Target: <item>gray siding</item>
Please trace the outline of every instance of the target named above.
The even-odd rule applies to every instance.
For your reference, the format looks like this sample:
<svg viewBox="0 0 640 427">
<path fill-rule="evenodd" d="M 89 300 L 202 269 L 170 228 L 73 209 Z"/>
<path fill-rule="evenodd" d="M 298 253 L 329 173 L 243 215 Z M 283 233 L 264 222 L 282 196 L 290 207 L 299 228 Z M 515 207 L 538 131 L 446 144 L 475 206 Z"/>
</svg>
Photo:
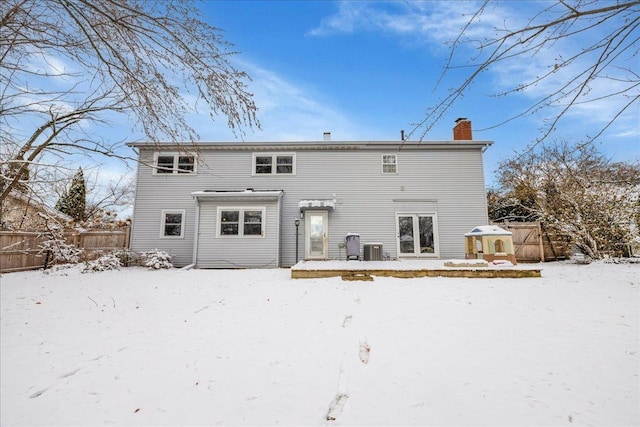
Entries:
<svg viewBox="0 0 640 427">
<path fill-rule="evenodd" d="M 344 257 L 344 250 L 338 247 L 348 232 L 360 233 L 362 243 L 381 242 L 391 257 L 396 257 L 396 213 L 437 213 L 440 258 L 464 258 L 464 236 L 472 227 L 488 223 L 482 163 L 481 146 L 432 147 L 427 144 L 422 147 L 404 150 L 393 147 L 374 147 L 333 150 L 283 147 L 281 151 L 296 152 L 296 175 L 251 176 L 252 154 L 259 148 L 247 149 L 240 142 L 237 149 L 200 148 L 198 175 L 152 175 L 152 169 L 142 163 L 139 167 L 131 245 L 133 250 L 162 249 L 171 252 L 177 266 L 191 263 L 193 255 L 196 203 L 189 193 L 204 190 L 284 190 L 280 215 L 267 213 L 267 234 L 280 227 L 281 241 L 280 265 L 289 266 L 295 264 L 295 219 L 299 217 L 298 201 L 305 199 L 336 199 L 336 208 L 329 211 L 329 259 Z M 238 247 L 236 242 L 224 242 L 210 247 L 202 244 L 215 232 L 215 215 L 203 214 L 212 207 L 201 210 L 198 256 L 199 266 L 231 267 L 233 263 L 243 264 L 247 262 L 246 249 Z M 161 209 L 186 209 L 186 228 L 184 239 L 169 241 L 159 238 Z M 265 247 L 257 246 L 252 266 L 277 266 L 269 249 L 273 235 L 264 239 Z M 382 174 L 382 153 L 396 154 L 398 159 L 398 174 Z M 299 257 L 304 257 L 304 225 L 303 221 L 299 229 Z M 142 161 L 152 162 L 153 148 L 140 149 Z M 265 147 L 264 152 L 277 152 L 276 147 Z M 217 262 L 223 252 L 226 264 Z M 281 227 L 271 222 L 280 220 Z"/>
<path fill-rule="evenodd" d="M 200 224 L 198 236 L 197 267 L 202 268 L 273 268 L 279 266 L 279 249 L 278 245 L 279 233 L 279 225 L 278 221 L 279 215 L 277 202 L 255 202 L 251 203 L 243 202 L 224 202 L 200 201 Z M 265 232 L 263 237 L 218 237 L 217 223 L 218 207 L 236 208 L 241 207 L 266 208 L 263 223 Z"/>
</svg>

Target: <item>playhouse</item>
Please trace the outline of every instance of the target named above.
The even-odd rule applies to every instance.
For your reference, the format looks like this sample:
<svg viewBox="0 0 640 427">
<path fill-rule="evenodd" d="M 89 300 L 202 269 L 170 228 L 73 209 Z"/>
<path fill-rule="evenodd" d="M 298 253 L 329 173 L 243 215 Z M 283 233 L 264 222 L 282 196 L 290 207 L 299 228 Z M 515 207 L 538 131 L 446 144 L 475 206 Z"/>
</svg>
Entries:
<svg viewBox="0 0 640 427">
<path fill-rule="evenodd" d="M 470 232 L 465 234 L 466 248 L 465 259 L 483 259 L 489 262 L 500 260 L 510 261 L 513 265 L 517 264 L 512 237 L 512 233 L 497 226 L 492 225 L 474 227 Z"/>
</svg>

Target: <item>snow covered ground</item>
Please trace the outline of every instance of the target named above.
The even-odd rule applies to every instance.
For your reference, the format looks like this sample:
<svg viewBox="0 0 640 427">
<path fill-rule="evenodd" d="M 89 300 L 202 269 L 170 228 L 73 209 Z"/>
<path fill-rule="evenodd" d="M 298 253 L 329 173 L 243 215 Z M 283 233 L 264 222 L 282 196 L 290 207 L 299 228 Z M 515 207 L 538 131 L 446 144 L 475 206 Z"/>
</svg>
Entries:
<svg viewBox="0 0 640 427">
<path fill-rule="evenodd" d="M 340 278 L 292 280 L 289 270 L 191 270 L 149 271 L 139 268 L 81 275 L 78 269 L 4 274 L 1 278 L 0 424 L 4 426 L 33 425 L 459 425 L 519 425 L 616 426 L 640 424 L 639 397 L 639 343 L 640 265 L 541 263 L 543 277 L 527 279 L 375 278 L 375 282 L 343 282 Z"/>
</svg>

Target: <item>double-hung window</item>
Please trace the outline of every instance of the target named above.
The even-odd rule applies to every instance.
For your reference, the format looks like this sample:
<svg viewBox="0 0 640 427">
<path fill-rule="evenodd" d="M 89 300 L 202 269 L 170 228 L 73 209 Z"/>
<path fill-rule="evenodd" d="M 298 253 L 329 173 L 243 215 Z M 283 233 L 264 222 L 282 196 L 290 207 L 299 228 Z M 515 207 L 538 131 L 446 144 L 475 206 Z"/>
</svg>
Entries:
<svg viewBox="0 0 640 427">
<path fill-rule="evenodd" d="M 295 166 L 295 153 L 253 153 L 253 160 L 252 175 L 272 175 L 287 174 L 291 175 L 295 174 L 296 167 Z"/>
<path fill-rule="evenodd" d="M 397 154 L 382 154 L 382 172 L 385 174 L 397 174 Z"/>
<path fill-rule="evenodd" d="M 218 208 L 219 226 L 218 224 L 219 236 L 224 237 L 264 237 L 264 231 L 265 208 Z"/>
<path fill-rule="evenodd" d="M 185 210 L 163 210 L 161 214 L 161 229 L 160 238 L 183 238 L 184 236 Z"/>
<path fill-rule="evenodd" d="M 194 155 L 181 153 L 155 153 L 154 170 L 154 174 L 194 174 L 196 171 L 195 164 L 196 164 Z"/>
</svg>

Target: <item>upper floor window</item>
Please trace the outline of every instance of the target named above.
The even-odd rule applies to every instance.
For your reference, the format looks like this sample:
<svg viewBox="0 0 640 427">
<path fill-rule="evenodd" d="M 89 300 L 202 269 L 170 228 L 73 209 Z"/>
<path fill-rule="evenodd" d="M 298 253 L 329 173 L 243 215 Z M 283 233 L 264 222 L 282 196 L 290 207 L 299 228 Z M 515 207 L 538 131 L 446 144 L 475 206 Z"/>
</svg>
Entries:
<svg viewBox="0 0 640 427">
<path fill-rule="evenodd" d="M 195 163 L 195 156 L 190 154 L 172 153 L 155 153 L 154 170 L 154 174 L 193 174 L 196 172 Z"/>
<path fill-rule="evenodd" d="M 397 174 L 397 155 L 393 154 L 383 154 L 382 157 L 382 172 L 386 174 Z"/>
<path fill-rule="evenodd" d="M 184 237 L 184 226 L 185 210 L 163 210 L 161 218 L 161 238 L 180 238 Z"/>
<path fill-rule="evenodd" d="M 296 165 L 295 164 L 295 153 L 281 153 L 277 154 L 265 153 L 253 153 L 253 164 L 252 175 L 264 175 L 287 174 L 295 174 Z"/>
</svg>

